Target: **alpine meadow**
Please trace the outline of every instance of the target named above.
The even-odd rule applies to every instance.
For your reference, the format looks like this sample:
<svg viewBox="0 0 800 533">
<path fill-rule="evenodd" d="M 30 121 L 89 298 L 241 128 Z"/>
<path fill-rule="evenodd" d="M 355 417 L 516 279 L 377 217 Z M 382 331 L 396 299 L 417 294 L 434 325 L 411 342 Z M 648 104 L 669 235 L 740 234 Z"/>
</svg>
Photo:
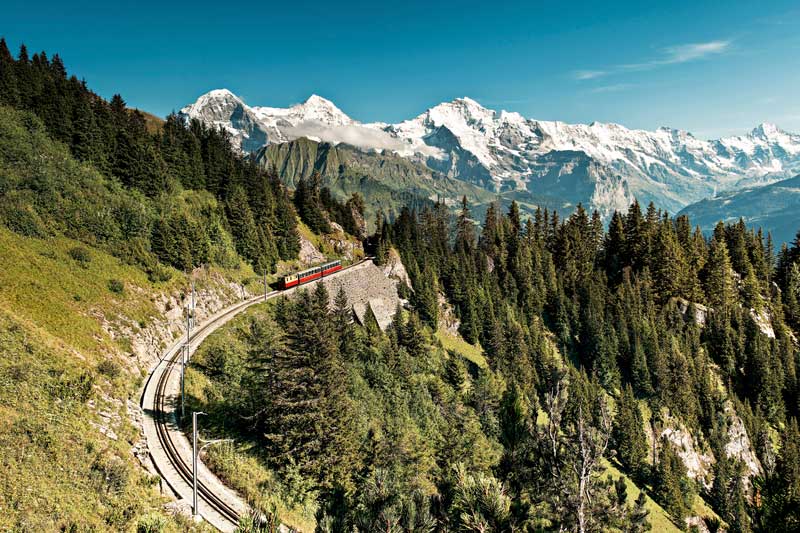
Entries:
<svg viewBox="0 0 800 533">
<path fill-rule="evenodd" d="M 800 12 L 782 0 L 760 6 L 735 0 L 723 12 L 706 2 L 562 7 L 548 3 L 360 5 L 344 0 L 230 10 L 218 5 L 132 5 L 113 15 L 106 6 L 8 5 L 0 29 L 0 532 L 454 533 L 642 532 L 755 533 L 800 532 L 800 133 L 794 55 Z"/>
</svg>

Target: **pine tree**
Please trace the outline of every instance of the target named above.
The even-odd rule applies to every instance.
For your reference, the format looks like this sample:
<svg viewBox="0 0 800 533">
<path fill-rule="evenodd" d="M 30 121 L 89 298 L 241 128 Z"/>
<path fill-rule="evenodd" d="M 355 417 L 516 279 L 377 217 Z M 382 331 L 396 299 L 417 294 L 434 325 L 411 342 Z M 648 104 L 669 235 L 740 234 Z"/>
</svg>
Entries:
<svg viewBox="0 0 800 533">
<path fill-rule="evenodd" d="M 659 457 L 653 473 L 653 487 L 654 499 L 669 513 L 676 524 L 682 525 L 688 510 L 684 498 L 688 496 L 683 493 L 683 488 L 686 484 L 686 477 L 685 468 L 682 461 L 673 448 L 670 442 L 665 437 L 661 442 Z"/>
<path fill-rule="evenodd" d="M 652 527 L 648 519 L 649 511 L 646 507 L 647 498 L 645 492 L 641 491 L 635 502 L 634 506 L 628 514 L 627 522 L 624 528 L 625 533 L 645 533 L 651 530 Z"/>
<path fill-rule="evenodd" d="M 622 282 L 622 270 L 627 264 L 625 255 L 627 248 L 623 218 L 619 212 L 615 211 L 611 219 L 603 247 L 604 253 L 604 265 L 609 281 L 609 285 L 613 287 Z"/>
<path fill-rule="evenodd" d="M 734 296 L 734 290 L 731 266 L 725 242 L 714 237 L 711 242 L 708 261 L 705 267 L 705 291 L 708 297 L 709 305 L 716 309 L 722 309 L 732 304 Z"/>
<path fill-rule="evenodd" d="M 686 295 L 684 291 L 687 277 L 687 269 L 681 248 L 669 222 L 664 222 L 660 226 L 654 239 L 652 269 L 654 285 L 657 298 L 662 304 L 672 297 Z"/>
<path fill-rule="evenodd" d="M 0 38 L 0 104 L 15 107 L 20 104 L 17 77 L 15 71 L 15 63 L 4 38 Z"/>
<path fill-rule="evenodd" d="M 636 400 L 630 385 L 626 385 L 617 404 L 617 413 L 614 421 L 612 437 L 618 458 L 627 471 L 631 473 L 634 480 L 641 481 L 645 479 L 645 471 L 648 448 L 644 432 L 644 423 Z"/>
<path fill-rule="evenodd" d="M 796 418 L 792 418 L 787 424 L 781 435 L 781 444 L 773 473 L 765 481 L 765 487 L 760 519 L 762 531 L 800 531 L 800 432 Z"/>
</svg>

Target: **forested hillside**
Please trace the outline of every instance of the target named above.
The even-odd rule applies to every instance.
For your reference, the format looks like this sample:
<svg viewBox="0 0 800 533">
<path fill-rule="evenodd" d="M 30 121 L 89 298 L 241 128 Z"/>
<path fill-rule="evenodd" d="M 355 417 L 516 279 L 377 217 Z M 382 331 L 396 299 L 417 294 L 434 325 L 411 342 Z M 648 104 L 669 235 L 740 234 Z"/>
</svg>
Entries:
<svg viewBox="0 0 800 533">
<path fill-rule="evenodd" d="M 170 116 L 154 133 L 148 128 L 145 114 L 128 108 L 118 94 L 109 103 L 90 91 L 85 83 L 68 74 L 58 54 L 50 58 L 43 52 L 29 56 L 24 44 L 15 60 L 2 40 L 0 44 L 0 104 L 36 115 L 20 115 L 13 134 L 2 137 L 9 151 L 29 148 L 22 136 L 29 134 L 47 137 L 64 144 L 82 165 L 73 164 L 80 181 L 51 174 L 41 176 L 33 160 L 7 159 L 16 163 L 12 172 L 4 173 L 2 219 L 16 230 L 30 236 L 43 236 L 55 231 L 97 245 L 159 277 L 159 263 L 185 270 L 208 263 L 232 266 L 238 253 L 258 269 L 273 270 L 278 260 L 295 258 L 299 249 L 295 213 L 289 197 L 277 178 L 232 151 L 225 133 Z M 33 159 L 39 155 L 35 149 L 26 155 Z M 49 163 L 46 157 L 38 165 Z"/>
<path fill-rule="evenodd" d="M 800 242 L 775 253 L 769 239 L 741 224 L 719 225 L 709 240 L 685 217 L 671 218 L 650 205 L 644 214 L 635 202 L 626 215 L 614 214 L 608 229 L 581 208 L 565 220 L 544 210 L 524 222 L 514 204 L 506 214 L 490 208 L 479 234 L 465 204 L 455 221 L 442 203 L 418 212 L 405 209 L 395 221 L 378 223 L 376 261 L 383 262 L 393 246 L 398 249 L 412 280 L 409 311 L 401 311 L 388 331 L 351 324 L 345 294 L 337 295 L 333 311 L 326 306 L 329 296 L 320 288 L 247 319 L 211 342 L 198 358 L 192 384 L 198 406 L 213 413 L 218 433 L 236 436 L 242 450 L 215 453 L 212 462 L 220 474 L 254 498 L 279 503 L 290 515 L 315 510 L 317 531 L 662 531 L 670 528 L 739 531 L 797 530 L 800 477 L 798 449 L 798 296 L 800 292 Z M 442 296 L 454 305 L 462 337 L 482 349 L 489 368 L 476 367 L 440 345 L 432 335 L 441 326 Z M 265 479 L 261 489 L 247 481 Z"/>
<path fill-rule="evenodd" d="M 800 279 L 800 237 L 776 254 L 768 236 L 746 229 L 744 223 L 718 225 L 708 241 L 686 216 L 672 219 L 651 205 L 644 214 L 635 202 L 626 215 L 614 214 L 606 232 L 597 213 L 591 216 L 580 207 L 565 221 L 545 211 L 524 222 L 513 204 L 506 215 L 490 209 L 477 239 L 466 206 L 454 226 L 454 240 L 450 239 L 448 219 L 442 207 L 417 214 L 408 211 L 382 229 L 382 240 L 398 247 L 415 284 L 415 303 L 425 323 L 436 324 L 435 294 L 442 291 L 456 307 L 465 339 L 482 344 L 492 367 L 509 383 L 505 400 L 516 402 L 521 390 L 527 402 L 527 412 L 545 411 L 559 436 L 579 449 L 584 462 L 568 477 L 560 467 L 536 471 L 547 456 L 540 446 L 533 420 L 519 411 L 498 434 L 502 443 L 506 431 L 522 427 L 496 469 L 518 507 L 521 528 L 531 516 L 549 512 L 568 529 L 583 529 L 580 515 L 588 502 L 600 503 L 578 473 L 586 473 L 585 459 L 597 453 L 616 460 L 639 485 L 647 488 L 681 527 L 691 508 L 692 493 L 701 493 L 732 531 L 797 529 L 798 490 L 797 417 L 800 406 L 797 376 Z M 676 458 L 676 430 L 681 424 L 690 432 L 695 447 L 706 449 L 712 457 L 709 474 L 687 479 L 688 453 Z M 543 344 L 551 337 L 570 367 L 568 385 L 563 384 L 565 372 L 549 363 Z M 730 440 L 740 417 L 758 460 L 754 461 Z M 535 484 L 549 477 L 575 500 L 537 500 L 548 492 Z M 614 401 L 616 414 L 611 424 L 603 413 L 604 397 Z M 565 386 L 570 391 L 563 417 L 558 406 Z M 595 508 L 591 520 L 605 521 L 605 512 Z"/>
<path fill-rule="evenodd" d="M 189 278 L 206 298 L 197 307 L 203 316 L 241 297 L 241 287 L 261 277 L 264 269 L 273 274 L 281 260 L 294 261 L 301 246 L 294 200 L 276 177 L 232 151 L 224 134 L 170 117 L 163 123 L 127 107 L 118 95 L 109 103 L 90 91 L 82 81 L 67 75 L 59 56 L 29 55 L 23 46 L 15 60 L 0 39 L 0 385 L 0 461 L 4 473 L 0 485 L 0 531 L 164 531 L 205 530 L 179 517 L 168 521 L 158 477 L 143 470 L 135 454 L 147 453 L 136 423 L 139 385 L 154 357 L 180 331 Z M 327 205 L 351 224 L 358 211 L 329 200 Z M 310 191 L 311 200 L 321 202 L 321 190 Z"/>
</svg>

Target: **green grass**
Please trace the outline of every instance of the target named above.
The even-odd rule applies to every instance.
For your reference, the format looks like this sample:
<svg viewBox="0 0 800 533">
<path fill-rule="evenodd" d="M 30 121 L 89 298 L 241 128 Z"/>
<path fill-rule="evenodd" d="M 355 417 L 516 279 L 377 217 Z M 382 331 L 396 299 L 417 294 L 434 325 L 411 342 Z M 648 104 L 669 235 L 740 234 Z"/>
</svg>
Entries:
<svg viewBox="0 0 800 533">
<path fill-rule="evenodd" d="M 115 317 L 124 314 L 132 320 L 147 323 L 157 314 L 155 306 L 139 288 L 149 285 L 145 274 L 134 267 L 122 265 L 118 259 L 65 238 L 41 240 L 21 237 L 0 227 L 0 248 L 3 252 L 0 262 L 0 304 L 22 319 L 30 321 L 85 355 L 102 353 L 112 348 L 110 339 L 104 334 L 97 316 Z M 88 249 L 89 261 L 80 263 L 70 256 L 69 251 L 78 247 Z M 123 294 L 117 294 L 108 289 L 111 278 L 122 281 L 127 289 Z"/>
<path fill-rule="evenodd" d="M 103 252 L 65 238 L 41 239 L 23 237 L 0 227 L 0 433 L 0 531 L 136 531 L 140 521 L 161 525 L 161 531 L 207 530 L 183 520 L 165 517 L 162 507 L 167 500 L 158 493 L 158 478 L 145 473 L 131 453 L 131 446 L 140 435 L 128 417 L 125 400 L 134 396 L 141 377 L 137 369 L 126 370 L 130 341 L 124 338 L 113 340 L 102 326 L 102 322 L 123 323 L 139 329 L 157 318 L 159 312 L 153 300 L 159 293 L 176 291 L 186 283 L 177 272 L 170 281 L 154 287 L 143 272 Z M 100 410 L 117 418 L 112 425 L 116 440 L 100 433 Z M 120 281 L 125 289 L 115 293 L 111 279 Z"/>
<path fill-rule="evenodd" d="M 459 336 L 454 335 L 442 328 L 436 331 L 436 337 L 441 343 L 446 350 L 454 352 L 458 354 L 482 368 L 487 368 L 487 362 L 480 347 L 469 343 Z"/>
<path fill-rule="evenodd" d="M 67 347 L 43 331 L 20 320 L 4 309 L 0 309 L 0 466 L 3 473 L 0 482 L 0 531 L 130 531 L 136 528 L 139 518 L 153 513 L 160 514 L 163 500 L 157 493 L 157 479 L 136 466 L 130 452 L 131 443 L 138 438 L 138 433 L 127 420 L 122 404 L 107 401 L 96 393 L 95 385 L 101 378 Z M 88 404 L 91 399 L 101 409 L 119 416 L 121 423 L 114 427 L 118 438 L 114 441 L 102 435 L 96 426 L 101 420 Z M 165 519 L 163 531 L 184 531 L 187 524 Z"/>
<path fill-rule="evenodd" d="M 677 533 L 681 531 L 672 521 L 664 509 L 647 495 L 647 500 L 645 506 L 649 512 L 649 518 L 653 532 L 673 532 Z M 602 461 L 605 468 L 605 475 L 610 474 L 615 481 L 621 477 L 625 480 L 629 502 L 635 501 L 639 496 L 641 491 L 630 478 L 619 470 L 616 466 L 605 460 Z"/>
</svg>

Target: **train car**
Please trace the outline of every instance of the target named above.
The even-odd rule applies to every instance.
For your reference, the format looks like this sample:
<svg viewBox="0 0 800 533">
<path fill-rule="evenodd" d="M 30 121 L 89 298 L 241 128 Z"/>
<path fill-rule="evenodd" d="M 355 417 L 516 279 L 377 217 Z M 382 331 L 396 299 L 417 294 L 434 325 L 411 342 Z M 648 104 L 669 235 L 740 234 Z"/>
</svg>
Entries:
<svg viewBox="0 0 800 533">
<path fill-rule="evenodd" d="M 309 269 L 285 276 L 280 279 L 279 286 L 282 289 L 286 289 L 312 281 L 323 277 L 329 275 L 342 269 L 341 261 L 335 260 Z"/>
</svg>

